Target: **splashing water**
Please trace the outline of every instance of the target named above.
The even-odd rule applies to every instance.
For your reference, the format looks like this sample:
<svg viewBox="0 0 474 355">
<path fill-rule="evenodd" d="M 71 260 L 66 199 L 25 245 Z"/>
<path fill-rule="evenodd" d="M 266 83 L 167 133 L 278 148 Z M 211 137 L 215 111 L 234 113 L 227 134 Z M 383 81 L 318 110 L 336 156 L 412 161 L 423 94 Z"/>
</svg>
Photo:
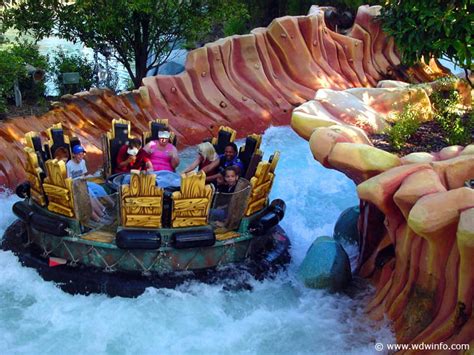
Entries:
<svg viewBox="0 0 474 355">
<path fill-rule="evenodd" d="M 0 349 L 9 353 L 45 354 L 62 353 L 155 354 L 159 353 L 214 354 L 336 354 L 344 353 L 359 354 L 376 353 L 373 346 L 377 342 L 394 343 L 393 335 L 386 324 L 373 324 L 366 316 L 363 309 L 372 290 L 359 280 L 355 281 L 356 295 L 333 294 L 304 288 L 294 275 L 312 241 L 320 235 L 332 235 L 333 226 L 342 210 L 358 203 L 353 182 L 337 171 L 325 169 L 312 159 L 307 142 L 296 136 L 289 127 L 267 129 L 262 145 L 266 158 L 277 149 L 282 153 L 276 172 L 277 178 L 272 193 L 272 198 L 282 198 L 287 204 L 287 211 L 282 224 L 292 242 L 292 261 L 287 271 L 279 274 L 274 280 L 252 281 L 252 291 L 225 291 L 222 285 L 210 285 L 190 282 L 174 290 L 162 289 L 149 289 L 137 299 L 109 298 L 103 295 L 75 296 L 64 293 L 51 282 L 46 282 L 32 269 L 23 267 L 12 253 L 0 251 Z M 0 196 L 0 236 L 15 218 L 10 209 L 17 198 L 3 192 Z"/>
</svg>

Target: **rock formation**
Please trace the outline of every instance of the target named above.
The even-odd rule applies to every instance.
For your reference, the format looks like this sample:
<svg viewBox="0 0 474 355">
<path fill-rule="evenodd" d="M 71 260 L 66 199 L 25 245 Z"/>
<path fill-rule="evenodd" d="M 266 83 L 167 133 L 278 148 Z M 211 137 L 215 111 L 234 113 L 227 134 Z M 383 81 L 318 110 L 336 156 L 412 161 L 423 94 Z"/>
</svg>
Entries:
<svg viewBox="0 0 474 355">
<path fill-rule="evenodd" d="M 131 121 L 135 136 L 148 129 L 148 121 L 158 118 L 168 118 L 181 146 L 195 144 L 214 133 L 221 124 L 236 128 L 240 135 L 262 131 L 270 125 L 289 124 L 292 108 L 316 97 L 316 101 L 297 110 L 299 118 L 293 121 L 294 129 L 309 141 L 315 158 L 325 166 L 342 171 L 357 183 L 361 199 L 359 229 L 362 234 L 358 273 L 373 280 L 377 287 L 377 293 L 367 308 L 373 318 L 380 319 L 385 313 L 392 320 L 399 342 L 421 342 L 470 343 L 474 348 L 474 318 L 472 314 L 474 279 L 470 263 L 474 255 L 474 190 L 462 186 L 465 180 L 474 176 L 474 146 L 447 148 L 437 154 L 419 153 L 401 158 L 373 147 L 363 129 L 376 131 L 382 129 L 392 109 L 390 95 L 401 95 L 401 104 L 417 96 L 419 105 L 425 104 L 429 89 L 425 87 L 407 96 L 396 89 L 385 91 L 366 91 L 383 79 L 404 79 L 412 77 L 419 81 L 428 81 L 441 72 L 434 62 L 405 70 L 400 63 L 393 41 L 382 33 L 379 23 L 372 21 L 379 8 L 364 6 L 359 8 L 353 27 L 344 34 L 333 31 L 324 22 L 324 8 L 313 7 L 309 16 L 285 17 L 274 20 L 268 27 L 255 29 L 250 35 L 228 37 L 193 51 L 188 55 L 185 72 L 172 76 L 157 76 L 144 79 L 142 88 L 118 96 L 106 90 L 97 90 L 64 97 L 51 111 L 40 117 L 15 118 L 0 123 L 0 186 L 13 187 L 24 179 L 23 136 L 28 131 L 42 132 L 53 123 L 61 122 L 67 133 L 78 137 L 87 149 L 90 169 L 102 164 L 100 135 L 109 129 L 112 118 L 123 118 Z M 367 114 L 361 117 L 346 115 L 334 104 L 338 90 L 351 89 L 343 95 Z M 363 128 L 346 125 L 348 121 Z"/>
<path fill-rule="evenodd" d="M 474 190 L 468 181 L 474 178 L 474 145 L 447 147 L 436 153 L 414 153 L 400 157 L 373 147 L 362 128 L 344 124 L 344 118 L 329 127 L 325 121 L 316 128 L 320 119 L 318 110 L 312 115 L 301 116 L 297 110 L 293 116 L 292 125 L 299 134 L 308 140 L 314 157 L 324 166 L 341 171 L 358 184 L 357 191 L 361 201 L 359 222 L 360 248 L 357 272 L 360 276 L 371 279 L 376 286 L 376 294 L 366 309 L 372 318 L 380 320 L 386 315 L 392 320 L 398 343 L 417 343 L 474 344 L 474 316 L 472 310 L 474 295 L 474 273 L 469 265 L 474 255 Z M 387 111 L 380 116 L 386 119 Z M 370 98 L 370 88 L 365 98 Z M 377 107 L 377 99 L 371 104 Z"/>
<path fill-rule="evenodd" d="M 407 72 L 399 68 L 400 61 L 393 42 L 382 33 L 379 23 L 371 21 L 379 11 L 379 7 L 361 6 L 358 11 L 353 27 L 344 34 L 333 31 L 324 23 L 324 8 L 312 7 L 309 16 L 287 17 L 276 19 L 266 28 L 257 28 L 247 35 L 228 37 L 206 45 L 189 53 L 184 72 L 173 76 L 166 75 L 146 78 L 138 90 L 117 96 L 108 91 L 97 90 L 64 97 L 51 111 L 40 117 L 33 116 L 8 120 L 0 124 L 0 186 L 13 187 L 23 179 L 24 155 L 22 151 L 24 133 L 33 130 L 42 132 L 53 123 L 61 122 L 68 133 L 79 137 L 88 151 L 89 168 L 93 169 L 102 164 L 100 135 L 110 128 L 111 119 L 120 117 L 131 121 L 135 135 L 147 129 L 147 121 L 158 118 L 168 118 L 181 146 L 194 144 L 211 135 L 223 124 L 236 128 L 241 136 L 255 132 L 261 132 L 271 125 L 289 124 L 292 109 L 314 97 L 316 90 L 323 88 L 336 90 L 374 86 L 383 78 L 407 78 Z M 427 66 L 420 66 L 409 69 L 410 76 L 422 81 L 440 73 L 434 62 Z"/>
<path fill-rule="evenodd" d="M 309 248 L 305 257 L 297 272 L 298 277 L 302 280 L 306 287 L 317 289 L 325 289 L 331 292 L 340 292 L 351 282 L 351 268 L 349 258 L 344 249 L 334 238 L 326 236 L 321 236 L 316 239 Z"/>
</svg>

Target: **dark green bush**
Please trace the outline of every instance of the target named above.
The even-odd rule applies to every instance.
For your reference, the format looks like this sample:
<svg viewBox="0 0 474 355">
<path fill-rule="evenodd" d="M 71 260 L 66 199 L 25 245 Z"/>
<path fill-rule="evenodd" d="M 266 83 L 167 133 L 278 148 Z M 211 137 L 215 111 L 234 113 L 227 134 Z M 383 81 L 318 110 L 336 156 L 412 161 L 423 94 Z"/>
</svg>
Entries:
<svg viewBox="0 0 474 355">
<path fill-rule="evenodd" d="M 388 130 L 388 138 L 390 143 L 396 150 L 400 150 L 406 143 L 409 138 L 417 131 L 420 126 L 420 114 L 412 105 L 407 105 L 402 112 L 396 115 L 396 121 L 394 125 Z"/>
<path fill-rule="evenodd" d="M 7 100 L 14 97 L 13 87 L 16 80 L 18 80 L 19 87 L 24 101 L 35 102 L 44 97 L 45 87 L 44 80 L 35 82 L 29 74 L 26 68 L 27 63 L 39 69 L 46 71 L 48 70 L 47 58 L 39 54 L 38 48 L 35 44 L 25 41 L 24 42 L 16 43 L 4 47 L 0 52 L 0 73 L 2 73 L 0 77 L 0 112 L 6 112 L 6 106 Z"/>
<path fill-rule="evenodd" d="M 461 99 L 459 94 L 455 89 L 450 91 L 444 91 L 433 93 L 431 96 L 432 106 L 435 113 L 435 119 L 444 131 L 446 143 L 453 145 L 466 145 L 472 142 L 472 136 L 474 129 L 474 115 L 472 110 L 468 112 L 460 108 L 459 104 Z"/>
<path fill-rule="evenodd" d="M 54 52 L 51 58 L 51 69 L 50 74 L 53 82 L 60 95 L 71 94 L 80 91 L 89 90 L 93 83 L 94 75 L 94 64 L 86 59 L 85 57 L 78 54 L 66 53 L 61 47 L 58 50 Z M 71 72 L 78 72 L 80 76 L 79 84 L 75 85 L 64 85 L 63 82 L 62 73 L 68 73 Z"/>
<path fill-rule="evenodd" d="M 8 50 L 0 50 L 0 73 L 2 73 L 0 76 L 0 113 L 6 113 L 6 108 L 7 98 L 13 97 L 13 87 L 16 79 L 19 78 L 25 77 L 27 73 L 21 57 L 19 57 Z"/>
<path fill-rule="evenodd" d="M 47 57 L 39 53 L 38 46 L 31 42 L 25 41 L 13 44 L 10 48 L 11 53 L 20 58 L 25 65 L 28 64 L 47 73 L 49 69 Z M 35 102 L 44 98 L 46 88 L 44 79 L 40 81 L 34 81 L 29 74 L 19 78 L 19 84 L 23 99 L 30 102 Z"/>
</svg>

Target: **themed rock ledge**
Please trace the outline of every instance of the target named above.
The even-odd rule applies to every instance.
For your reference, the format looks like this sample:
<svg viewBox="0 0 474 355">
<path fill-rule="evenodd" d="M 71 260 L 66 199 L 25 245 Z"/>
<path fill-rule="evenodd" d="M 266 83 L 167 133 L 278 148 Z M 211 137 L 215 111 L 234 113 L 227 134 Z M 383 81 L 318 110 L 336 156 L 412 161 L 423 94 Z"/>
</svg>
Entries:
<svg viewBox="0 0 474 355">
<path fill-rule="evenodd" d="M 314 157 L 326 167 L 339 170 L 356 182 L 360 203 L 359 233 L 360 237 L 359 254 L 357 273 L 363 277 L 370 278 L 376 286 L 376 294 L 366 308 L 373 319 L 382 319 L 386 314 L 391 320 L 399 343 L 437 343 L 454 344 L 469 343 L 474 346 L 474 317 L 472 308 L 474 297 L 474 272 L 471 265 L 474 255 L 474 189 L 467 181 L 474 178 L 474 144 L 466 146 L 452 146 L 435 153 L 414 153 L 400 157 L 373 147 L 362 128 L 344 124 L 342 119 L 336 125 L 315 127 L 314 120 L 303 118 L 296 111 L 292 123 L 296 131 L 308 140 Z M 421 93 L 411 97 L 421 97 L 416 102 L 422 103 L 424 99 Z"/>
<path fill-rule="evenodd" d="M 42 132 L 53 123 L 61 122 L 67 132 L 79 132 L 79 138 L 89 152 L 89 168 L 93 169 L 102 163 L 100 135 L 109 129 L 112 118 L 123 118 L 131 121 L 137 135 L 148 128 L 147 123 L 156 118 L 169 119 L 171 128 L 177 133 L 179 145 L 192 145 L 214 134 L 221 124 L 237 128 L 241 136 L 254 132 L 259 133 L 271 125 L 289 124 L 292 108 L 313 98 L 316 90 L 324 88 L 334 90 L 375 86 L 383 78 L 405 79 L 409 76 L 418 81 L 425 81 L 443 74 L 434 61 L 406 70 L 399 66 L 400 62 L 393 40 L 383 35 L 379 23 L 372 21 L 379 11 L 379 7 L 361 6 L 358 12 L 353 27 L 343 34 L 335 32 L 326 26 L 324 19 L 325 8 L 313 7 L 308 16 L 276 18 L 267 28 L 257 28 L 247 35 L 228 37 L 190 52 L 187 59 L 184 72 L 178 75 L 149 77 L 143 80 L 143 86 L 137 90 L 118 96 L 108 91 L 98 90 L 63 97 L 51 111 L 40 117 L 33 116 L 15 119 L 0 123 L 0 186 L 13 187 L 24 178 L 21 165 L 25 163 L 22 150 L 24 143 L 21 139 L 27 131 Z"/>
</svg>

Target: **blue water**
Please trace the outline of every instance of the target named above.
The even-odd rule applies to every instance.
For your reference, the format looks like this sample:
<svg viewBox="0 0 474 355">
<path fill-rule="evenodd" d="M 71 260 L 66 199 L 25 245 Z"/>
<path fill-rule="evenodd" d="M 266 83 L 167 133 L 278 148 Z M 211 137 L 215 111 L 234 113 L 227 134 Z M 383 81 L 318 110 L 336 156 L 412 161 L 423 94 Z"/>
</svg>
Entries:
<svg viewBox="0 0 474 355">
<path fill-rule="evenodd" d="M 335 221 L 342 210 L 358 203 L 354 184 L 341 173 L 323 168 L 312 157 L 307 142 L 301 139 L 288 127 L 267 129 L 262 146 L 266 158 L 277 149 L 282 155 L 276 171 L 277 177 L 271 197 L 284 199 L 287 204 L 287 212 L 282 224 L 292 240 L 292 261 L 287 272 L 281 272 L 274 280 L 252 281 L 252 291 L 225 291 L 222 284 L 208 285 L 191 282 L 175 290 L 151 289 L 137 299 L 109 298 L 103 295 L 74 296 L 64 293 L 52 283 L 43 281 L 34 270 L 22 267 L 10 252 L 0 252 L 0 352 L 10 354 L 84 354 L 298 354 L 377 354 L 373 347 L 376 342 L 389 343 L 394 342 L 392 334 L 386 324 L 372 324 L 363 311 L 372 290 L 358 280 L 351 295 L 332 295 L 323 291 L 307 289 L 296 280 L 295 273 L 309 246 L 317 236 L 331 235 Z M 0 197 L 0 235 L 14 219 L 10 209 L 16 198 L 4 193 Z M 190 150 L 183 154 L 189 158 L 194 153 Z"/>
</svg>

